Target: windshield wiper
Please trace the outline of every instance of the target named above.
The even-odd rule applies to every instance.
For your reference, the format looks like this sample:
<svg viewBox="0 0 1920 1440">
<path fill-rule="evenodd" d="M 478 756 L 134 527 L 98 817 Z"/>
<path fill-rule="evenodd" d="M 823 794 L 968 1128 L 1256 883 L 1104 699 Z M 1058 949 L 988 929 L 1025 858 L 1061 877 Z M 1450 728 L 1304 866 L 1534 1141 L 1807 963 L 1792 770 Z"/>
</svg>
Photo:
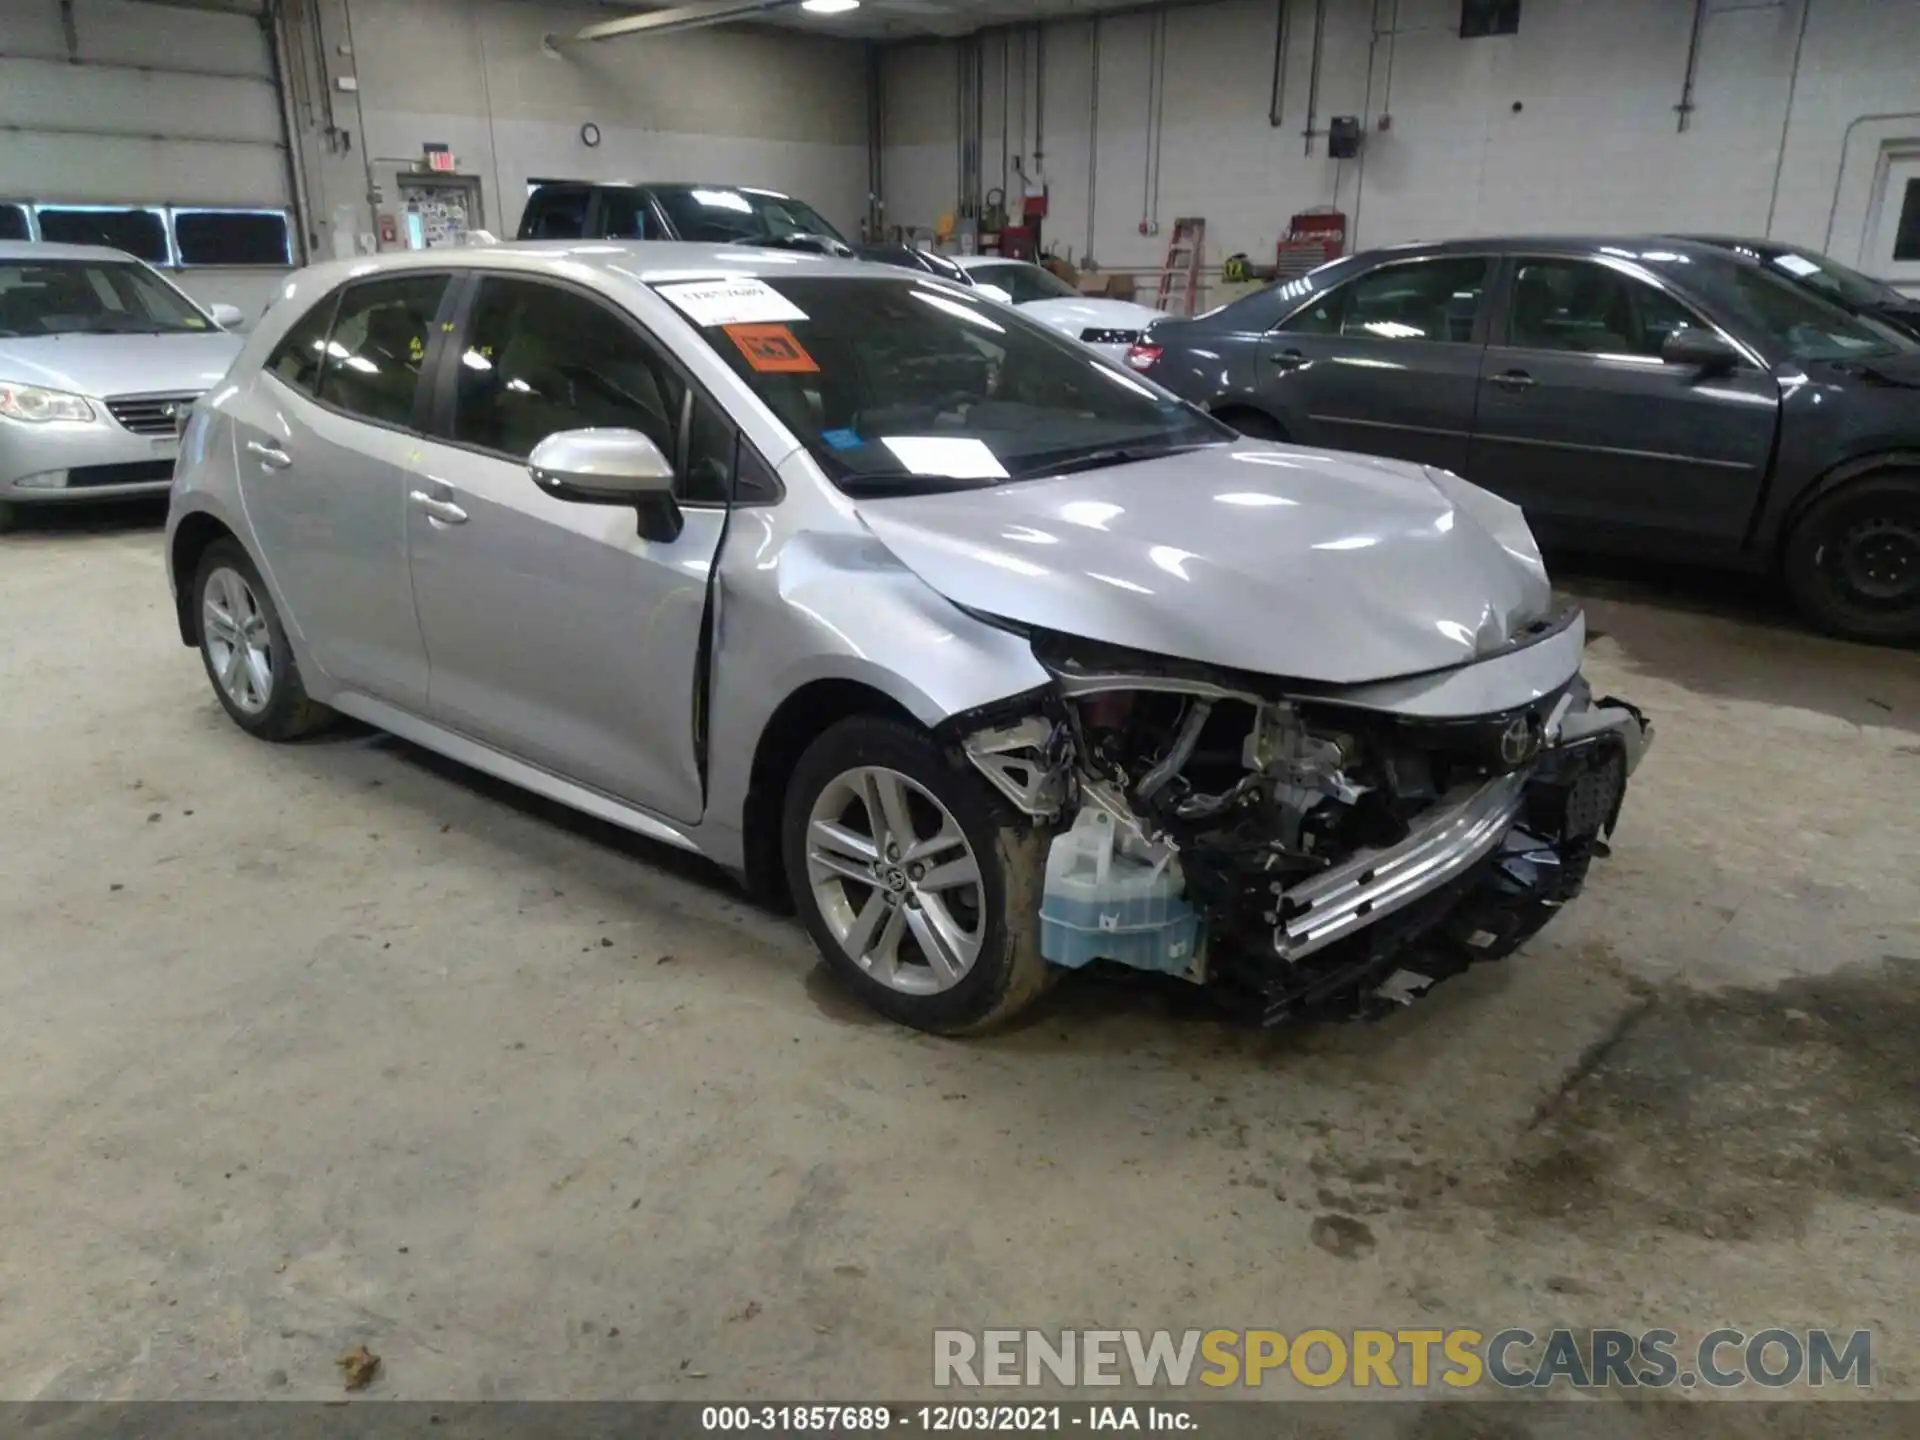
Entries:
<svg viewBox="0 0 1920 1440">
<path fill-rule="evenodd" d="M 1047 478 L 1170 456 L 1213 447 L 1224 442 L 1199 441 L 1173 444 L 1118 446 L 1099 449 L 1054 462 L 1043 462 L 1032 469 L 1021 471 L 1017 479 Z"/>
<path fill-rule="evenodd" d="M 965 478 L 931 475 L 918 475 L 906 472 L 890 472 L 875 474 L 851 474 L 840 477 L 836 483 L 842 492 L 853 498 L 886 498 L 924 494 L 951 493 L 990 486 L 997 482 L 989 478 Z"/>
</svg>

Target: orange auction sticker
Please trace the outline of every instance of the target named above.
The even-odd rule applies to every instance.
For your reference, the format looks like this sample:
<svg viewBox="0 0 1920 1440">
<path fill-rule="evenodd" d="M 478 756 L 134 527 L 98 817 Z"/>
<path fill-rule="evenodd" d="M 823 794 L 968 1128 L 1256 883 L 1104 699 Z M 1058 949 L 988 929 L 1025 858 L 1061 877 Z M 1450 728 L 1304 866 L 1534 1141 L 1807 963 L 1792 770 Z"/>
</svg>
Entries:
<svg viewBox="0 0 1920 1440">
<path fill-rule="evenodd" d="M 786 325 L 778 324 L 737 324 L 724 327 L 725 332 L 740 350 L 753 370 L 772 373 L 818 373 L 819 367 Z"/>
</svg>

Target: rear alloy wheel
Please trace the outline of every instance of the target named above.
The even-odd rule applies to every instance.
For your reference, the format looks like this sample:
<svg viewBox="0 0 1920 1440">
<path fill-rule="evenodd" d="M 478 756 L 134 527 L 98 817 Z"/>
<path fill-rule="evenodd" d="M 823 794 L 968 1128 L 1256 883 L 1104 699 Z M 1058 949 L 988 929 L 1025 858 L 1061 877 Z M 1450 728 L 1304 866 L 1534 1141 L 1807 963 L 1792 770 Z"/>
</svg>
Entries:
<svg viewBox="0 0 1920 1440">
<path fill-rule="evenodd" d="M 1878 643 L 1910 643 L 1920 639 L 1920 477 L 1890 474 L 1854 482 L 1814 504 L 1789 536 L 1784 563 L 1785 579 L 1799 608 L 1815 625 L 1845 638 Z"/>
<path fill-rule="evenodd" d="M 307 697 L 289 645 L 266 588 L 249 558 L 236 542 L 223 539 L 208 547 L 197 572 L 194 591 L 196 620 L 203 663 L 222 706 L 241 728 L 263 739 L 278 741 L 297 738 L 325 725 L 332 713 Z"/>
<path fill-rule="evenodd" d="M 876 1010 L 915 1028 L 951 1034 L 981 1029 L 1010 1017 L 1044 989 L 1049 970 L 1038 951 L 1038 909 L 1045 839 L 1000 803 L 976 774 L 952 765 L 925 733 L 891 720 L 856 716 L 829 729 L 804 754 L 788 789 L 782 841 L 789 884 L 805 925 L 832 967 Z"/>
</svg>

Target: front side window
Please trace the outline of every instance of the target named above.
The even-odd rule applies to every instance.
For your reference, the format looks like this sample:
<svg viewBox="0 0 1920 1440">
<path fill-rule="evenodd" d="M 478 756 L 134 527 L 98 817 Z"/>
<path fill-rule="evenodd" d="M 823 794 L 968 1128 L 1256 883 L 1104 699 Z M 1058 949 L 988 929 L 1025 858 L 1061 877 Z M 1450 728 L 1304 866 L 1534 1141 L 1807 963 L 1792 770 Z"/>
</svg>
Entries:
<svg viewBox="0 0 1920 1440">
<path fill-rule="evenodd" d="M 122 261 L 0 260 L 0 337 L 72 334 L 168 334 L 211 330 L 210 322 L 186 297 L 147 268 Z"/>
<path fill-rule="evenodd" d="M 1838 360 L 1920 351 L 1920 346 L 1892 328 L 1866 316 L 1853 315 L 1800 286 L 1759 267 L 1730 257 L 1669 266 L 1671 273 L 1720 320 L 1735 329 L 1761 335 L 1799 361 Z"/>
<path fill-rule="evenodd" d="M 584 235 L 587 211 L 590 196 L 588 190 L 572 187 L 554 187 L 536 192 L 528 201 L 528 217 L 523 223 L 521 239 L 578 239 Z"/>
<path fill-rule="evenodd" d="M 837 231 L 805 202 L 760 191 L 723 186 L 657 187 L 654 193 L 681 239 L 713 243 L 775 243 L 809 236 L 843 240 Z"/>
<path fill-rule="evenodd" d="M 1579 260 L 1523 259 L 1517 265 L 1507 324 L 1507 343 L 1518 348 L 1658 358 L 1667 339 L 1679 330 L 1702 324 L 1687 308 L 1644 281 L 1597 263 Z"/>
<path fill-rule="evenodd" d="M 283 381 L 309 394 L 317 392 L 328 339 L 340 295 L 336 292 L 326 296 L 293 326 L 270 355 L 265 368 Z"/>
<path fill-rule="evenodd" d="M 321 401 L 358 416 L 389 425 L 406 426 L 412 423 L 418 386 L 432 330 L 449 279 L 445 275 L 406 275 L 364 281 L 345 288 L 326 348 L 318 392 Z"/>
<path fill-rule="evenodd" d="M 601 217 L 598 229 L 604 238 L 641 240 L 661 238 L 657 224 L 652 220 L 644 193 L 633 189 L 614 187 L 600 191 Z"/>
<path fill-rule="evenodd" d="M 1008 263 L 972 267 L 968 275 L 975 284 L 995 286 L 1008 293 L 1013 304 L 1023 304 L 1038 300 L 1080 298 L 1074 288 L 1049 271 L 1039 266 L 1022 263 Z"/>
<path fill-rule="evenodd" d="M 0 240 L 26 241 L 31 239 L 27 208 L 21 204 L 0 203 Z"/>
<path fill-rule="evenodd" d="M 117 249 L 152 264 L 164 265 L 171 262 L 166 215 L 162 209 L 147 207 L 44 206 L 37 210 L 42 241 L 94 245 Z"/>
<path fill-rule="evenodd" d="M 457 381 L 453 436 L 457 442 L 524 459 L 541 440 L 560 431 L 598 427 L 635 429 L 646 435 L 673 461 L 685 385 L 631 324 L 603 305 L 573 291 L 537 281 L 491 275 L 484 278 L 467 327 Z"/>
<path fill-rule="evenodd" d="M 1392 340 L 1470 344 L 1486 282 L 1488 263 L 1483 257 L 1448 257 L 1383 265 L 1321 295 L 1285 320 L 1279 328 L 1284 332 Z"/>
<path fill-rule="evenodd" d="M 1196 409 L 1105 363 L 1091 352 L 1000 305 L 904 271 L 860 276 L 788 276 L 659 284 L 656 291 L 683 311 L 712 347 L 783 421 L 832 480 L 851 495 L 903 494 L 973 488 L 1117 464 L 1230 441 L 1234 433 Z"/>
</svg>

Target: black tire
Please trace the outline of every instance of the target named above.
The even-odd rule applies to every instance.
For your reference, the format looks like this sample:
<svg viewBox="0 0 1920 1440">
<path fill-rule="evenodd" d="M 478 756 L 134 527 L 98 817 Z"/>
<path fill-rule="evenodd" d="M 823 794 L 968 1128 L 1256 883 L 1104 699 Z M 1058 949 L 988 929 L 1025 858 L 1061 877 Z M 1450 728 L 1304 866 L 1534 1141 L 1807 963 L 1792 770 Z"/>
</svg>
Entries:
<svg viewBox="0 0 1920 1440">
<path fill-rule="evenodd" d="M 192 593 L 195 634 L 205 670 L 218 700 L 237 725 L 259 739 L 276 742 L 292 741 L 325 727 L 335 713 L 307 696 L 291 647 L 267 588 L 245 550 L 233 539 L 219 539 L 207 547 L 195 573 Z M 244 580 L 270 640 L 266 649 L 270 679 L 264 706 L 250 710 L 235 701 L 222 680 L 207 630 L 207 590 L 212 577 L 223 571 L 232 572 Z"/>
<path fill-rule="evenodd" d="M 1262 412 L 1246 409 L 1228 409 L 1215 413 L 1215 418 L 1230 426 L 1247 438 L 1276 442 L 1286 442 L 1289 438 L 1284 427 L 1277 421 Z"/>
<path fill-rule="evenodd" d="M 1783 577 L 1795 605 L 1812 624 L 1841 638 L 1883 644 L 1910 644 L 1920 640 L 1920 472 L 1887 471 L 1854 481 L 1815 502 L 1791 529 L 1783 554 Z"/>
<path fill-rule="evenodd" d="M 955 761 L 920 729 L 891 719 L 858 715 L 838 723 L 819 736 L 801 757 L 787 789 L 782 820 L 782 855 L 796 908 L 811 937 L 837 976 L 876 1011 L 911 1028 L 950 1035 L 981 1032 L 1007 1021 L 1044 993 L 1055 973 L 1041 956 L 1039 910 L 1049 834 L 1006 804 L 964 761 Z M 809 830 L 815 803 L 843 774 L 865 766 L 897 772 L 936 798 L 960 827 L 978 867 L 979 954 L 956 984 L 933 994 L 907 994 L 870 974 L 842 945 L 820 907 L 809 872 Z M 882 890 L 876 886 L 865 904 L 881 904 Z"/>
<path fill-rule="evenodd" d="M 17 522 L 17 506 L 10 502 L 0 502 L 0 534 L 8 533 L 14 529 Z"/>
</svg>

